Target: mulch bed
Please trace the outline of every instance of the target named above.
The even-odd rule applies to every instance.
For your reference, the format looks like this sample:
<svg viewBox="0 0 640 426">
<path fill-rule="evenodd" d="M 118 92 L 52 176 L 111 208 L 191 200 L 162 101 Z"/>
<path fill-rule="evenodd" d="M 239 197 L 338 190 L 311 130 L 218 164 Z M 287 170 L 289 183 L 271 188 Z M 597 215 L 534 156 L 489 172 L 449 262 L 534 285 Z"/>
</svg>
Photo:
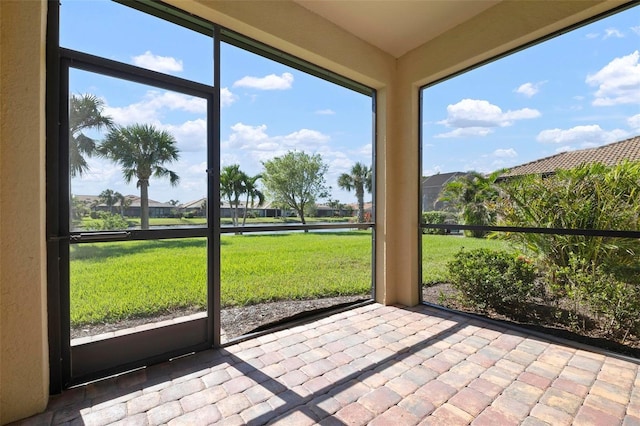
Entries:
<svg viewBox="0 0 640 426">
<path fill-rule="evenodd" d="M 343 296 L 302 300 L 287 300 L 256 304 L 247 306 L 222 309 L 221 314 L 222 341 L 224 342 L 246 334 L 279 325 L 283 322 L 318 313 L 326 309 L 333 309 L 347 306 L 351 304 L 370 299 L 370 295 Z M 133 327 L 154 322 L 159 322 L 200 312 L 196 309 L 183 309 L 150 318 L 136 318 L 123 320 L 116 323 L 94 324 L 71 329 L 71 339 L 88 336 L 92 336 Z"/>
<path fill-rule="evenodd" d="M 586 344 L 640 359 L 640 337 L 631 335 L 624 340 L 605 335 L 602 331 L 587 321 L 585 329 L 577 332 L 568 325 L 558 320 L 559 308 L 540 305 L 531 306 L 527 318 L 512 318 L 493 311 L 476 311 L 460 303 L 457 297 L 457 290 L 449 283 L 439 283 L 423 288 L 422 295 L 424 302 L 460 311 L 474 314 L 509 324 L 518 326 L 550 335 Z M 221 312 L 222 342 L 247 334 L 263 330 L 306 316 L 320 313 L 325 310 L 343 307 L 369 299 L 370 295 L 358 295 L 302 300 L 288 300 L 264 303 L 240 307 L 225 308 Z M 76 338 L 129 328 L 152 322 L 158 322 L 195 313 L 195 309 L 184 309 L 151 318 L 138 318 L 121 321 L 117 323 L 99 324 L 79 327 L 71 330 L 71 338 Z"/>
<path fill-rule="evenodd" d="M 579 318 L 582 326 L 579 332 L 573 326 L 561 320 L 567 311 L 560 306 L 550 306 L 539 303 L 529 306 L 526 317 L 512 318 L 491 310 L 483 311 L 477 311 L 461 303 L 458 297 L 458 292 L 450 283 L 439 283 L 429 286 L 423 286 L 422 293 L 423 301 L 432 304 L 492 319 L 510 325 L 514 325 L 531 330 L 604 349 L 613 352 L 640 359 L 640 336 L 628 335 L 623 341 L 623 336 L 614 336 L 606 335 L 597 325 L 594 321 L 586 316 Z"/>
</svg>

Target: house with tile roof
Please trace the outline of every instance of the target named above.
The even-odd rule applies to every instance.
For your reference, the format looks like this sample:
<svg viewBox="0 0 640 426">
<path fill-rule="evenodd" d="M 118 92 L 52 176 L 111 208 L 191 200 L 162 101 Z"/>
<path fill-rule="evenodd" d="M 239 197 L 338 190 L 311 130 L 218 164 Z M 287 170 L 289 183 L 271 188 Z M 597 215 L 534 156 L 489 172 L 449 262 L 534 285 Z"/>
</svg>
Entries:
<svg viewBox="0 0 640 426">
<path fill-rule="evenodd" d="M 444 202 L 438 200 L 441 192 L 444 185 L 456 179 L 457 177 L 466 175 L 466 172 L 450 172 L 448 173 L 440 173 L 426 177 L 423 177 L 421 181 L 421 197 L 422 211 L 437 211 L 444 210 Z"/>
<path fill-rule="evenodd" d="M 549 175 L 560 169 L 570 169 L 585 164 L 596 163 L 598 162 L 608 166 L 612 166 L 620 163 L 625 160 L 634 161 L 640 161 L 640 135 L 624 140 L 593 148 L 564 152 L 510 168 L 510 169 L 501 176 L 501 179 L 532 174 Z"/>
</svg>

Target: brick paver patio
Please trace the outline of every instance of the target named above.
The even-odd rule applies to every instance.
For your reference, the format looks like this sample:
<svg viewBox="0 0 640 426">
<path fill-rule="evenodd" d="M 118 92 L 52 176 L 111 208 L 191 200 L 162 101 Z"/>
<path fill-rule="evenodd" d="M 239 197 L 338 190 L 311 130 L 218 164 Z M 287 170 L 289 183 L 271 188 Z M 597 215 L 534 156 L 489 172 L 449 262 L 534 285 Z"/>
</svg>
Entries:
<svg viewBox="0 0 640 426">
<path fill-rule="evenodd" d="M 637 363 L 550 341 L 481 321 L 423 306 L 408 308 L 372 304 L 289 329 L 258 337 L 223 349 L 211 350 L 70 390 L 52 398 L 46 412 L 25 420 L 20 424 L 134 425 L 279 424 L 300 426 L 313 424 L 334 425 L 517 425 L 640 425 L 640 376 Z"/>
</svg>

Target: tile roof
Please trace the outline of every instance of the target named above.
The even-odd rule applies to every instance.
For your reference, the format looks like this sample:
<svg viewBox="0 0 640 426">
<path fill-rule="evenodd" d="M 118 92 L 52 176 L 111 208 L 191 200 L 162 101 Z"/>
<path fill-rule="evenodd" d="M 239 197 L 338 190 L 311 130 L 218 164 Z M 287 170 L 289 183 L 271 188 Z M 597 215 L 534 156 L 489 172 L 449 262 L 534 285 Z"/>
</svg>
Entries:
<svg viewBox="0 0 640 426">
<path fill-rule="evenodd" d="M 459 176 L 467 174 L 464 172 L 451 172 L 447 173 L 440 173 L 426 177 L 423 177 L 422 184 L 423 188 L 430 187 L 440 187 L 451 180 Z"/>
<path fill-rule="evenodd" d="M 506 172 L 501 177 L 517 176 L 531 174 L 547 174 L 552 173 L 559 169 L 570 169 L 580 165 L 599 162 L 605 165 L 614 165 L 619 163 L 626 159 L 633 161 L 640 160 L 640 135 L 625 140 L 594 148 L 564 152 L 517 166 L 513 167 Z"/>
</svg>

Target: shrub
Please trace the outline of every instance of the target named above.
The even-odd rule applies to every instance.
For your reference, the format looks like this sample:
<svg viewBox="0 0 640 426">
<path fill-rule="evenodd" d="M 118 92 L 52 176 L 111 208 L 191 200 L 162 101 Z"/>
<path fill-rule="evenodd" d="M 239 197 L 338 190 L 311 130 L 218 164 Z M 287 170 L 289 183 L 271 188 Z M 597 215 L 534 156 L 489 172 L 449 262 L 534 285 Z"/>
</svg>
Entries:
<svg viewBox="0 0 640 426">
<path fill-rule="evenodd" d="M 98 217 L 100 220 L 92 223 L 87 226 L 88 229 L 93 230 L 123 230 L 128 228 L 128 223 L 124 217 L 118 214 L 114 214 L 107 212 L 99 212 Z"/>
<path fill-rule="evenodd" d="M 558 268 L 554 271 L 556 288 L 573 301 L 575 311 L 579 311 L 583 307 L 591 311 L 599 321 L 600 327 L 606 334 L 637 332 L 640 322 L 640 293 L 635 285 L 623 282 L 618 279 L 601 265 L 597 265 L 593 262 L 588 262 L 583 258 L 571 256 L 568 266 Z"/>
<path fill-rule="evenodd" d="M 502 187 L 503 195 L 499 204 L 499 213 L 504 226 L 528 227 L 532 226 L 550 228 L 609 230 L 640 230 L 640 198 L 637 191 L 640 186 L 640 162 L 625 162 L 616 166 L 608 167 L 598 163 L 578 167 L 568 170 L 560 170 L 552 176 L 546 177 L 532 175 L 508 181 Z M 521 244 L 536 254 L 546 267 L 553 269 L 569 266 L 571 257 L 582 260 L 584 265 L 598 264 L 621 280 L 638 283 L 638 271 L 637 255 L 640 251 L 640 239 L 593 237 L 578 235 L 559 235 L 515 232 L 505 234 L 509 240 Z"/>
<path fill-rule="evenodd" d="M 447 217 L 447 213 L 440 211 L 429 211 L 422 213 L 422 222 L 426 224 L 444 224 Z M 442 235 L 446 233 L 446 229 L 422 228 L 422 233 L 427 234 Z"/>
<path fill-rule="evenodd" d="M 535 268 L 529 260 L 522 256 L 504 251 L 491 250 L 482 248 L 470 251 L 462 250 L 456 254 L 454 260 L 447 264 L 452 282 L 461 293 L 465 301 L 482 310 L 491 308 L 499 312 L 507 313 L 511 312 L 516 313 L 524 310 L 526 302 L 538 291 L 535 283 L 536 275 Z"/>
</svg>

